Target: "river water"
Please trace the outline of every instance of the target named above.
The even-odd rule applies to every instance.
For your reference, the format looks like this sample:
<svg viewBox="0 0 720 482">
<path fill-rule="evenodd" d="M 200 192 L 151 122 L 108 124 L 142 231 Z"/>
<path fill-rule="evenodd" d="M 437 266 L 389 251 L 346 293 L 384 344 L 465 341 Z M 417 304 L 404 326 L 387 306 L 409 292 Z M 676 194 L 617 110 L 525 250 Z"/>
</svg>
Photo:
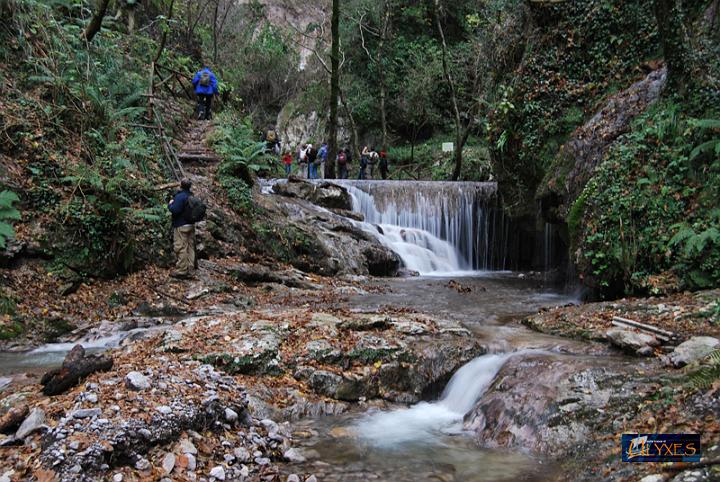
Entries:
<svg viewBox="0 0 720 482">
<path fill-rule="evenodd" d="M 355 297 L 349 301 L 350 308 L 361 311 L 372 311 L 391 306 L 409 308 L 436 316 L 460 320 L 490 351 L 459 369 L 442 392 L 433 399 L 408 407 L 367 405 L 342 416 L 304 420 L 294 424 L 296 440 L 308 461 L 298 466 L 285 467 L 288 474 L 294 470 L 316 474 L 318 480 L 337 481 L 372 480 L 395 481 L 530 481 L 555 480 L 556 468 L 548 461 L 523 452 L 480 449 L 469 433 L 463 431 L 463 417 L 473 406 L 509 358 L 536 355 L 577 358 L 579 366 L 593 359 L 594 346 L 532 332 L 516 322 L 519 318 L 543 308 L 575 303 L 576 296 L 561 289 L 544 287 L 541 282 L 513 273 L 488 272 L 467 277 L 423 277 L 374 281 L 386 287 L 382 292 Z M 465 293 L 455 289 L 456 282 L 465 288 Z"/>
</svg>

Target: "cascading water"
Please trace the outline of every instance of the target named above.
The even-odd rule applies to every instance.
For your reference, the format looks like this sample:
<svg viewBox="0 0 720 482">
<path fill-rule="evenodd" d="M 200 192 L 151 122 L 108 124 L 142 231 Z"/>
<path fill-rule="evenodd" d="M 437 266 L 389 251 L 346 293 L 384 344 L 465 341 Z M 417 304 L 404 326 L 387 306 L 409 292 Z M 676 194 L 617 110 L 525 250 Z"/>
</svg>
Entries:
<svg viewBox="0 0 720 482">
<path fill-rule="evenodd" d="M 409 408 L 369 415 L 358 424 L 357 432 L 367 443 L 381 447 L 396 447 L 401 444 L 415 442 L 421 443 L 430 441 L 440 432 L 459 431 L 463 416 L 472 409 L 505 363 L 509 358 L 523 352 L 516 352 L 509 354 L 490 354 L 479 357 L 466 364 L 455 373 L 446 387 L 440 400 L 432 403 L 422 402 Z"/>
<path fill-rule="evenodd" d="M 407 268 L 423 274 L 431 274 L 478 270 L 503 269 L 506 263 L 504 245 L 502 238 L 504 221 L 496 215 L 497 210 L 492 208 L 497 188 L 496 183 L 453 182 L 376 181 L 334 181 L 347 188 L 353 199 L 353 209 L 363 214 L 366 222 L 378 226 L 381 240 L 399 255 Z"/>
</svg>

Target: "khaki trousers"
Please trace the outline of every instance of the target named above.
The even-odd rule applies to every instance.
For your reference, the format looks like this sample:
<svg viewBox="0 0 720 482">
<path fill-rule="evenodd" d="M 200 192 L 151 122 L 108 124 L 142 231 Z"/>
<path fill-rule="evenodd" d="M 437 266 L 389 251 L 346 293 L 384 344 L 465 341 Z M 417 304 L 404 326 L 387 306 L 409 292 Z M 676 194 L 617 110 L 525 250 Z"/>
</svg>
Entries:
<svg viewBox="0 0 720 482">
<path fill-rule="evenodd" d="M 174 241 L 173 245 L 176 258 L 176 266 L 178 274 L 184 274 L 188 275 L 193 272 L 195 263 L 195 230 L 194 225 L 186 225 L 180 227 L 174 228 L 173 233 L 174 237 Z"/>
</svg>

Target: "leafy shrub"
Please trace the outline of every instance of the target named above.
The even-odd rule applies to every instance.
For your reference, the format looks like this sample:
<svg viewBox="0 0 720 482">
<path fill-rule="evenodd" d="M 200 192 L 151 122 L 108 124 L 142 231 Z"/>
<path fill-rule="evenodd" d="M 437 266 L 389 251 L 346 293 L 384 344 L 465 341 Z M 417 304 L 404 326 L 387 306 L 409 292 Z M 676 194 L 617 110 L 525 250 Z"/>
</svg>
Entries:
<svg viewBox="0 0 720 482">
<path fill-rule="evenodd" d="M 10 191 L 2 191 L 0 194 L 0 248 L 5 248 L 7 239 L 14 237 L 15 233 L 13 228 L 9 221 L 18 220 L 20 219 L 20 214 L 18 210 L 13 207 L 13 204 L 19 200 L 16 194 Z"/>
<path fill-rule="evenodd" d="M 654 279 L 663 274 L 675 276 L 680 283 L 674 288 L 700 289 L 720 285 L 720 210 L 716 207 L 720 191 L 720 162 L 714 153 L 708 153 L 702 164 L 698 163 L 696 146 L 704 144 L 707 134 L 671 101 L 662 101 L 634 122 L 631 132 L 620 138 L 572 208 L 569 218 L 569 230 L 578 254 L 577 262 L 586 281 L 606 295 L 654 292 Z"/>
<path fill-rule="evenodd" d="M 267 154 L 265 143 L 256 141 L 250 118 L 240 119 L 225 112 L 216 117 L 214 130 L 209 137 L 209 143 L 222 160 L 218 170 L 218 178 L 234 208 L 242 211 L 246 211 L 252 208 L 251 188 L 254 183 L 254 176 L 260 172 L 266 175 L 278 171 L 278 164 L 272 162 L 272 157 Z"/>
</svg>

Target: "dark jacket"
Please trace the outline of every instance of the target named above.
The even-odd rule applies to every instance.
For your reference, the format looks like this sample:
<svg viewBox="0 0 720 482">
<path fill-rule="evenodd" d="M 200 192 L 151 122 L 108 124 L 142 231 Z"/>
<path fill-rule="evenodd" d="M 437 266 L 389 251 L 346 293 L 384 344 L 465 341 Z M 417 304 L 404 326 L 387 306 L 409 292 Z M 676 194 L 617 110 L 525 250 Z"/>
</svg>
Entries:
<svg viewBox="0 0 720 482">
<path fill-rule="evenodd" d="M 173 197 L 173 202 L 168 205 L 168 209 L 172 214 L 172 227 L 175 228 L 193 224 L 185 218 L 185 210 L 188 198 L 193 195 L 191 191 L 185 190 L 181 190 Z"/>
</svg>

